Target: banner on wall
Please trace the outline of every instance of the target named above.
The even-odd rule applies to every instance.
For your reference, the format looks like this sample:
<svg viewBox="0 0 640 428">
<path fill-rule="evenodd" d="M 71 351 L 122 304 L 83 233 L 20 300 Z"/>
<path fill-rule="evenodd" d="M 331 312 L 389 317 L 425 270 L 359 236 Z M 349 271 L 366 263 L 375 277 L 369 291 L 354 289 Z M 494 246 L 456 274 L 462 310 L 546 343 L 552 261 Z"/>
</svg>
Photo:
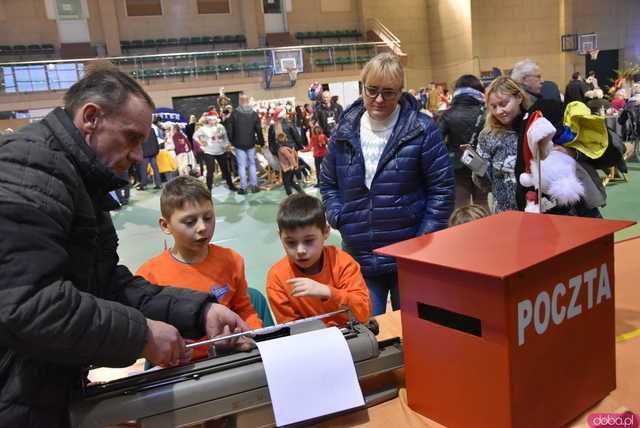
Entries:
<svg viewBox="0 0 640 428">
<path fill-rule="evenodd" d="M 57 16 L 58 20 L 80 20 L 84 18 L 82 9 L 82 5 L 81 0 L 56 0 L 57 12 Z"/>
<path fill-rule="evenodd" d="M 153 118 L 159 117 L 162 122 L 167 122 L 178 123 L 182 127 L 186 126 L 188 120 L 181 113 L 171 108 L 160 107 L 155 110 L 153 114 Z"/>
</svg>

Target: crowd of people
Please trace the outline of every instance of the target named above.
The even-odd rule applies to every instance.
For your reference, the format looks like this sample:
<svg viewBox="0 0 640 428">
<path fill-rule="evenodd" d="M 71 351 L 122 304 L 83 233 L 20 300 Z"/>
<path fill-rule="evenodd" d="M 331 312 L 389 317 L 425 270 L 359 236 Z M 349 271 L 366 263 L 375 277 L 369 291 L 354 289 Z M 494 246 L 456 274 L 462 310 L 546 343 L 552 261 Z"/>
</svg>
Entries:
<svg viewBox="0 0 640 428">
<path fill-rule="evenodd" d="M 170 121 L 162 122 L 159 115 L 154 117 L 149 135 L 143 146 L 144 157 L 141 163 L 133 166 L 122 178 L 129 180 L 131 184 L 117 191 L 122 206 L 129 203 L 130 185 L 136 185 L 137 190 L 146 190 L 152 175 L 155 190 L 162 188 L 162 183 L 176 176 L 202 177 L 210 191 L 214 187 L 216 174 L 220 175 L 230 190 L 242 195 L 257 193 L 278 183 L 283 184 L 288 195 L 294 190 L 304 193 L 303 186 L 314 184 L 319 187 L 319 172 L 329 139 L 336 127 L 343 110 L 336 97 L 325 89 L 316 103 L 295 106 L 291 101 L 267 104 L 256 101 L 244 94 L 239 95 L 239 104 L 235 109 L 226 102 L 210 107 L 198 117 L 191 115 L 186 126 Z M 308 151 L 314 159 L 311 165 L 299 155 Z"/>
<path fill-rule="evenodd" d="M 261 110 L 243 93 L 235 110 L 227 105 L 209 108 L 199 119 L 192 117 L 185 128 L 152 119 L 153 101 L 134 79 L 114 69 L 95 69 L 68 90 L 63 104 L 41 120 L 0 139 L 0 260 L 12 260 L 0 272 L 1 377 L 6 380 L 0 395 L 0 421 L 5 425 L 68 426 L 67 403 L 91 364 L 123 366 L 142 356 L 154 365 L 175 366 L 193 358 L 184 341 L 245 331 L 271 323 L 271 312 L 279 323 L 336 310 L 346 303 L 360 322 L 386 311 L 389 298 L 393 309 L 400 308 L 396 259 L 375 253 L 375 249 L 507 210 L 524 210 L 533 191 L 553 204 L 542 211 L 568 215 L 598 217 L 607 197 L 596 170 L 617 164 L 623 156 L 610 131 L 579 146 L 581 134 L 563 121 L 568 106 L 554 95 L 545 96 L 541 67 L 529 59 L 516 63 L 510 76 L 497 77 L 487 88 L 473 75 L 462 75 L 455 83 L 450 101 L 440 84 L 426 91 L 405 91 L 403 66 L 397 56 L 383 52 L 369 61 L 361 72 L 362 96 L 344 110 L 327 90 L 316 103 L 275 105 Z M 216 226 L 212 196 L 215 164 L 229 189 L 242 195 L 261 191 L 258 173 L 264 168 L 281 172 L 286 194 L 274 219 L 285 255 L 266 272 L 266 297 L 247 288 L 242 254 L 210 243 Z M 136 276 L 118 262 L 117 238 L 109 212 L 119 205 L 109 192 L 128 187 L 130 167 L 135 165 L 141 191 L 149 184 L 149 169 L 160 195 L 160 229 L 174 238 L 173 246 L 143 265 Z M 533 172 L 529 144 L 539 143 L 538 157 L 559 153 L 571 161 L 584 193 L 579 199 L 565 204 L 552 193 L 523 183 L 522 174 Z M 305 193 L 299 182 L 306 174 L 310 182 L 318 185 L 321 199 Z M 324 245 L 332 227 L 342 235 L 342 249 Z M 223 345 L 246 350 L 254 343 L 243 337 Z M 314 156 L 315 178 L 300 153 L 307 150 Z M 177 177 L 161 177 L 174 161 Z M 334 325 L 346 321 L 346 315 L 326 320 Z"/>
</svg>

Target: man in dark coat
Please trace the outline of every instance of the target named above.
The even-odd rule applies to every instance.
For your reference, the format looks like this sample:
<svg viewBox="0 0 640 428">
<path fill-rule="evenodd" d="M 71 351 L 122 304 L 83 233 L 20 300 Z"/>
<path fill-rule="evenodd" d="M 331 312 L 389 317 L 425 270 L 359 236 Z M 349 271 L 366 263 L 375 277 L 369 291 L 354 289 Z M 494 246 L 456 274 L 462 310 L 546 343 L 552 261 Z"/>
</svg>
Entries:
<svg viewBox="0 0 640 428">
<path fill-rule="evenodd" d="M 255 159 L 255 145 L 264 145 L 264 139 L 260 119 L 256 112 L 249 106 L 249 97 L 243 94 L 239 98 L 239 107 L 233 111 L 226 124 L 227 131 L 230 142 L 234 146 L 238 172 L 240 179 L 241 188 L 237 193 L 242 194 L 247 194 L 247 175 L 246 170 L 248 164 L 249 174 L 249 180 L 252 192 L 257 194 L 260 190 L 257 184 L 257 179 Z"/>
<path fill-rule="evenodd" d="M 175 365 L 190 358 L 183 337 L 196 339 L 205 335 L 214 336 L 238 329 L 248 329 L 238 316 L 217 302 L 212 295 L 170 287 L 159 287 L 131 274 L 127 268 L 118 264 L 118 239 L 108 211 L 118 206 L 108 193 L 124 184 L 118 176 L 143 157 L 142 146 L 150 130 L 153 102 L 140 86 L 126 74 L 113 69 L 100 69 L 91 72 L 71 87 L 65 96 L 64 108 L 56 108 L 42 120 L 0 139 L 0 323 L 0 427 L 69 427 L 68 406 L 72 395 L 85 380 L 88 365 L 124 367 L 143 357 L 155 364 Z M 245 342 L 234 344 L 244 348 L 252 344 Z"/>
<path fill-rule="evenodd" d="M 572 74 L 572 79 L 567 85 L 565 89 L 565 96 L 564 100 L 565 104 L 575 101 L 585 102 L 586 85 L 581 79 L 579 71 Z"/>
<path fill-rule="evenodd" d="M 328 138 L 332 136 L 337 126 L 343 111 L 342 106 L 334 99 L 329 91 L 324 91 L 322 95 L 322 103 L 319 104 L 315 114 L 317 121 L 323 132 Z"/>
</svg>

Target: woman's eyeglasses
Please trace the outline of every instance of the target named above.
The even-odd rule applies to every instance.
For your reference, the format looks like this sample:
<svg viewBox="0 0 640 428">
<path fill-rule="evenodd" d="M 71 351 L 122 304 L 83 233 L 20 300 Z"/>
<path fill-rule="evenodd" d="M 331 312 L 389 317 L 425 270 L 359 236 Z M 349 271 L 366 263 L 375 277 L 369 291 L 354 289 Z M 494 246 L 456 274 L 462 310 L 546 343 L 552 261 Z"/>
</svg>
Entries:
<svg viewBox="0 0 640 428">
<path fill-rule="evenodd" d="M 364 93 L 368 98 L 375 99 L 380 95 L 381 95 L 384 101 L 392 100 L 396 98 L 400 91 L 393 90 L 389 89 L 384 89 L 382 90 L 377 87 L 373 86 L 364 86 Z"/>
</svg>

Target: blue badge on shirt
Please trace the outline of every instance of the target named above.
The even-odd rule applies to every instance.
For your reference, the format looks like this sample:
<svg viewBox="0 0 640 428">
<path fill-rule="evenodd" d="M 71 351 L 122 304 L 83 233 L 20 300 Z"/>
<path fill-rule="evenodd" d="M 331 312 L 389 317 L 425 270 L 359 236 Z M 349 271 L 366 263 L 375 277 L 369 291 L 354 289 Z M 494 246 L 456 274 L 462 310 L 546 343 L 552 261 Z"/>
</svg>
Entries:
<svg viewBox="0 0 640 428">
<path fill-rule="evenodd" d="M 225 284 L 225 285 L 221 287 L 213 286 L 211 288 L 211 293 L 215 296 L 217 300 L 220 300 L 225 294 L 229 292 L 229 288 L 228 284 Z"/>
</svg>

